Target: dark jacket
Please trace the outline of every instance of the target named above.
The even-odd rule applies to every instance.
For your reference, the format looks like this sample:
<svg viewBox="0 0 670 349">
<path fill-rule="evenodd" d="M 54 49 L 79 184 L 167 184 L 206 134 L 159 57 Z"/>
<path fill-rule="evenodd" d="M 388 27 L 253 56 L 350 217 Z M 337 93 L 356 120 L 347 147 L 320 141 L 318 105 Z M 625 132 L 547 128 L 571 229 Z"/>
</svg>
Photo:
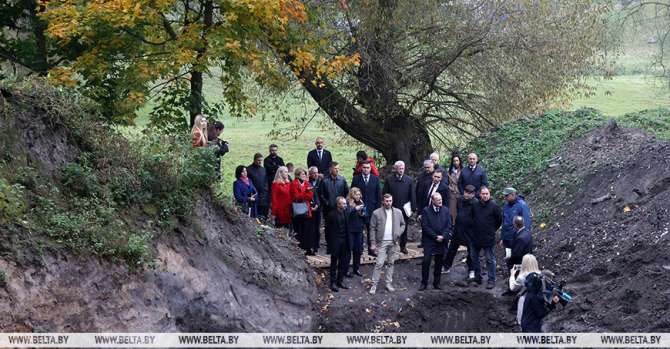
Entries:
<svg viewBox="0 0 670 349">
<path fill-rule="evenodd" d="M 324 149 L 322 151 L 322 158 L 320 161 L 316 149 L 313 149 L 308 153 L 307 158 L 307 163 L 308 167 L 315 166 L 319 169 L 319 173 L 323 174 L 325 176 L 329 174 L 329 169 L 333 160 L 331 154 L 328 150 Z"/>
<path fill-rule="evenodd" d="M 277 156 L 273 158 L 269 155 L 264 159 L 264 167 L 266 171 L 268 178 L 268 187 L 271 188 L 271 184 L 274 180 L 277 171 L 280 166 L 285 166 L 283 159 L 281 157 Z"/>
<path fill-rule="evenodd" d="M 222 140 L 218 138 L 208 141 L 208 147 L 213 151 L 216 156 L 215 169 L 216 174 L 219 179 L 222 177 L 220 175 L 221 171 L 221 162 L 220 158 L 224 155 L 229 152 L 228 142 Z"/>
<path fill-rule="evenodd" d="M 525 294 L 524 304 L 523 305 L 521 325 L 522 332 L 531 333 L 538 333 L 542 332 L 542 328 L 543 320 L 554 306 L 552 305 L 547 305 L 542 294 L 540 293 L 529 293 L 531 292 Z"/>
<path fill-rule="evenodd" d="M 515 216 L 522 216 L 524 219 L 524 225 L 529 231 L 532 227 L 532 223 L 529 208 L 522 195 L 517 197 L 516 201 L 511 204 L 506 202 L 503 207 L 503 222 L 501 230 L 501 239 L 504 240 L 510 241 L 514 238 L 516 231 L 513 225 L 513 220 Z"/>
<path fill-rule="evenodd" d="M 453 233 L 452 226 L 452 222 L 448 206 L 444 206 L 440 207 L 439 212 L 435 212 L 434 207 L 431 205 L 425 207 L 421 215 L 422 237 L 422 243 L 424 251 L 424 254 L 435 255 L 439 255 L 444 254 L 446 243 L 451 237 Z M 438 235 L 442 235 L 444 239 L 439 242 L 436 239 Z"/>
<path fill-rule="evenodd" d="M 381 206 L 381 189 L 380 182 L 378 177 L 370 174 L 367 186 L 363 179 L 363 175 L 361 174 L 353 177 L 351 186 L 359 188 L 361 190 L 363 201 L 369 213 L 373 212 L 375 210 Z M 369 223 L 370 216 L 369 214 L 367 220 L 366 218 L 366 223 Z"/>
<path fill-rule="evenodd" d="M 499 206 L 491 199 L 485 203 L 480 201 L 479 203 L 474 203 L 474 212 L 475 224 L 474 235 L 472 239 L 473 244 L 479 247 L 491 247 L 495 245 L 495 234 L 502 224 L 502 212 Z"/>
<path fill-rule="evenodd" d="M 401 210 L 405 218 L 408 217 L 402 207 L 408 202 L 410 202 L 412 211 L 416 210 L 416 198 L 415 187 L 413 180 L 410 176 L 403 175 L 400 180 L 395 174 L 385 178 L 382 194 L 391 194 L 393 198 L 393 206 Z"/>
<path fill-rule="evenodd" d="M 347 211 L 348 220 L 347 218 L 348 226 L 348 233 L 359 233 L 363 232 L 364 228 L 364 224 L 366 223 L 369 218 L 369 213 L 368 215 L 367 207 L 365 207 L 360 211 L 356 211 L 354 207 L 347 207 Z"/>
<path fill-rule="evenodd" d="M 457 200 L 457 214 L 455 222 L 454 237 L 455 241 L 461 244 L 468 245 L 474 235 L 473 231 L 475 227 L 475 217 L 474 215 L 475 205 L 479 204 L 475 198 L 468 200 L 462 197 Z"/>
<path fill-rule="evenodd" d="M 334 179 L 333 179 L 331 175 L 327 175 L 321 182 L 320 187 L 318 191 L 320 198 L 321 206 L 324 210 L 324 212 L 328 212 L 331 210 L 336 208 L 336 199 L 339 195 L 346 198 L 349 190 L 345 178 L 339 175 Z"/>
<path fill-rule="evenodd" d="M 429 190 L 430 190 L 433 183 L 431 178 L 431 181 L 422 184 L 421 189 L 417 188 L 416 192 L 416 196 L 418 212 L 421 213 L 423 209 L 431 204 L 431 199 L 428 194 Z M 436 192 L 440 193 L 442 197 L 444 203 L 448 206 L 449 198 L 449 190 L 448 185 L 441 181 L 438 185 Z"/>
<path fill-rule="evenodd" d="M 348 221 L 349 219 L 346 207 L 342 215 L 335 209 L 332 210 L 327 214 L 326 219 L 327 222 L 326 227 L 328 230 L 325 235 L 330 239 L 329 246 L 334 244 L 336 241 L 347 245 L 349 230 Z"/>
<path fill-rule="evenodd" d="M 266 207 L 269 206 L 269 190 L 267 173 L 265 168 L 261 166 L 258 166 L 252 163 L 251 165 L 247 166 L 247 171 L 249 179 L 251 180 L 258 193 L 258 197 L 257 199 L 258 205 Z"/>
<path fill-rule="evenodd" d="M 469 185 L 473 185 L 475 188 L 477 197 L 479 197 L 479 189 L 483 186 L 488 186 L 488 182 L 487 178 L 486 171 L 482 166 L 478 164 L 473 171 L 469 166 L 463 167 L 461 175 L 459 179 L 459 189 L 461 194 L 463 194 L 465 186 Z"/>
<path fill-rule="evenodd" d="M 314 214 L 320 214 L 317 212 L 321 212 L 321 205 L 320 201 L 319 192 L 321 185 L 321 179 L 317 178 L 316 180 L 309 180 L 311 186 L 312 186 L 314 194 L 312 198 L 311 204 L 312 208 L 313 206 L 318 205 L 317 209 L 312 211 L 316 213 Z"/>
<path fill-rule="evenodd" d="M 512 249 L 511 258 L 517 260 L 521 260 L 524 255 L 532 253 L 533 246 L 532 243 L 532 238 L 529 230 L 524 227 L 516 233 L 512 243 Z"/>
</svg>

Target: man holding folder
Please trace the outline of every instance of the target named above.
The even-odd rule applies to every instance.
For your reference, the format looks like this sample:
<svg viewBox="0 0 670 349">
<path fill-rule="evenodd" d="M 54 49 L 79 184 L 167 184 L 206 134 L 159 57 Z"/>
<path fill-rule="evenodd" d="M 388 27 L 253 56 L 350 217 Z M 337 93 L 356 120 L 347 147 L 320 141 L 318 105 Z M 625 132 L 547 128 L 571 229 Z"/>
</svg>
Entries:
<svg viewBox="0 0 670 349">
<path fill-rule="evenodd" d="M 410 176 L 404 175 L 405 167 L 405 163 L 402 161 L 396 161 L 393 167 L 394 175 L 385 179 L 382 194 L 390 194 L 393 198 L 393 207 L 400 209 L 402 212 L 405 222 L 408 222 L 408 218 L 411 217 L 412 213 L 416 208 L 416 203 L 414 183 L 413 179 Z M 399 241 L 400 251 L 404 254 L 408 254 L 408 250 L 406 249 L 407 239 L 407 232 L 408 224 L 405 224 L 404 229 Z"/>
</svg>

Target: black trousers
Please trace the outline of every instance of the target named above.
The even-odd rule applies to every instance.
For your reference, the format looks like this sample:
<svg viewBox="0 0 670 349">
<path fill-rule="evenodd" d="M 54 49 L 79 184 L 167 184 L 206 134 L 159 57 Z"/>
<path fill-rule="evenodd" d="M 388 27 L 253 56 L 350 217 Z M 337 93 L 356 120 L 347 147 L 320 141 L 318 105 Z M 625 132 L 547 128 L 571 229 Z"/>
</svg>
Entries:
<svg viewBox="0 0 670 349">
<path fill-rule="evenodd" d="M 364 225 L 364 229 L 366 236 L 366 243 L 368 250 L 368 254 L 371 254 L 371 248 L 370 250 L 371 242 L 370 227 L 369 223 L 365 223 Z"/>
<path fill-rule="evenodd" d="M 258 217 L 265 218 L 269 217 L 268 216 L 269 208 L 267 205 L 263 204 L 262 207 L 260 204 L 257 208 L 257 213 Z"/>
<path fill-rule="evenodd" d="M 399 246 L 401 250 L 406 248 L 406 246 L 408 239 L 408 229 L 409 225 L 408 218 L 404 213 L 404 210 L 401 208 L 405 222 L 405 227 L 403 232 L 399 238 Z"/>
<path fill-rule="evenodd" d="M 324 225 L 325 229 L 324 230 L 326 245 L 326 254 L 331 254 L 331 237 L 329 236 L 329 232 L 330 230 L 328 224 L 329 223 L 327 219 L 328 215 L 332 210 L 324 207 L 322 211 L 323 213 L 324 221 Z"/>
<path fill-rule="evenodd" d="M 433 271 L 433 285 L 436 286 L 440 285 L 441 274 L 444 254 L 437 254 L 432 256 L 429 254 L 424 254 L 422 264 L 422 277 L 421 284 L 426 285 L 428 284 L 431 262 L 434 258 L 435 263 Z"/>
<path fill-rule="evenodd" d="M 359 271 L 361 258 L 363 249 L 363 232 L 349 232 L 349 245 L 351 248 L 351 253 L 353 258 L 352 267 L 352 272 Z"/>
<path fill-rule="evenodd" d="M 322 211 L 323 210 L 319 209 L 312 212 L 312 218 L 310 222 L 310 226 L 311 232 L 309 238 L 310 242 L 308 246 L 315 252 L 317 252 L 320 246 L 320 240 L 321 238 L 320 229 L 322 218 Z"/>
<path fill-rule="evenodd" d="M 347 239 L 345 238 L 336 237 L 331 240 L 330 245 L 331 258 L 330 269 L 330 284 L 341 283 L 345 274 L 347 273 L 349 265 L 350 255 L 349 251 L 350 249 Z"/>
<path fill-rule="evenodd" d="M 474 269 L 472 261 L 470 254 L 470 248 L 468 243 L 463 242 L 452 239 L 449 243 L 444 261 L 444 269 L 450 269 L 453 264 L 453 261 L 457 253 L 460 246 L 464 246 L 467 248 L 466 257 L 466 263 L 469 271 L 473 271 Z"/>
<path fill-rule="evenodd" d="M 296 238 L 298 239 L 299 243 L 299 247 L 306 251 L 309 248 L 307 243 L 308 237 L 308 228 L 310 227 L 310 223 L 311 219 L 304 217 L 293 217 L 293 222 L 292 222 L 294 230 L 296 234 Z"/>
</svg>

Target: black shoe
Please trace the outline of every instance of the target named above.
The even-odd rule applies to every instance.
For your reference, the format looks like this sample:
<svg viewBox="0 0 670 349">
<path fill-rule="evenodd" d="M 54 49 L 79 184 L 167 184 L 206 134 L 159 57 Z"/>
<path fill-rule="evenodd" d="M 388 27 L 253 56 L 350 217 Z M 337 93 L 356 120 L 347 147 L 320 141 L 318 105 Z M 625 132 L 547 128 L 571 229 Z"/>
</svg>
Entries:
<svg viewBox="0 0 670 349">
<path fill-rule="evenodd" d="M 350 288 L 346 285 L 340 282 L 341 283 L 337 283 L 337 287 L 339 287 L 341 289 L 348 289 Z"/>
<path fill-rule="evenodd" d="M 421 244 L 420 242 L 417 246 L 417 248 L 423 248 L 422 242 Z"/>
<path fill-rule="evenodd" d="M 346 272 L 345 277 L 350 278 L 354 277 L 352 276 L 354 275 L 350 272 L 348 273 L 347 274 Z"/>
<path fill-rule="evenodd" d="M 373 257 L 377 257 L 377 253 L 373 252 L 368 252 L 368 255 Z"/>
<path fill-rule="evenodd" d="M 363 277 L 363 274 L 361 273 L 357 270 L 356 272 L 355 270 L 353 274 L 358 276 Z"/>
<path fill-rule="evenodd" d="M 436 290 L 442 290 L 442 288 L 438 285 L 433 285 L 433 288 Z"/>
<path fill-rule="evenodd" d="M 403 247 L 402 249 L 401 247 L 401 251 L 403 254 L 407 254 L 409 253 L 407 249 L 408 248 Z"/>
<path fill-rule="evenodd" d="M 333 292 L 337 292 L 340 290 L 334 285 L 336 284 L 331 284 L 330 286 L 330 290 Z"/>
<path fill-rule="evenodd" d="M 426 284 L 422 284 L 419 289 L 419 291 L 425 291 L 427 289 L 427 285 Z"/>
</svg>

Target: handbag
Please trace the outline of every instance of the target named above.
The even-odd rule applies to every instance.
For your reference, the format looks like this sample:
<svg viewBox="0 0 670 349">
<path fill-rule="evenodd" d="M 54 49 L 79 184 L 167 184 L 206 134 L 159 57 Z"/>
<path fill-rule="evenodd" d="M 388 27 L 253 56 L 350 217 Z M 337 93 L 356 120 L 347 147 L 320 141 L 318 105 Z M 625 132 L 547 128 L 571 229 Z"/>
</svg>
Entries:
<svg viewBox="0 0 670 349">
<path fill-rule="evenodd" d="M 303 217 L 307 216 L 308 210 L 308 208 L 307 203 L 303 202 L 293 202 L 292 205 L 292 211 L 293 217 Z"/>
</svg>

